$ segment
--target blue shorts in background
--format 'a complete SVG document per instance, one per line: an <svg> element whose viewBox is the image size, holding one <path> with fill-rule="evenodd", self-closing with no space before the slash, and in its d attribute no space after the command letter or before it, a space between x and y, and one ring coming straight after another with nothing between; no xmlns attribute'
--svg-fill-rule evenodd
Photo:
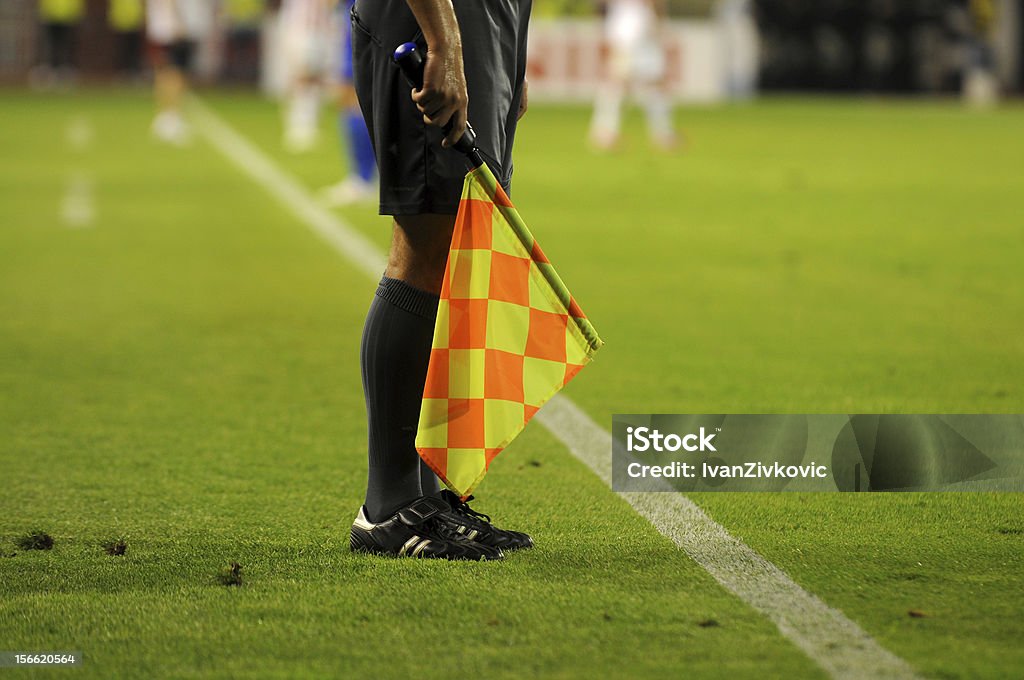
<svg viewBox="0 0 1024 680"><path fill-rule="evenodd" d="M342 4L344 12L339 23L341 27L340 36L339 66L338 77L341 83L352 83L354 79L352 54L350 13L354 4L355 0L346 0Z"/></svg>

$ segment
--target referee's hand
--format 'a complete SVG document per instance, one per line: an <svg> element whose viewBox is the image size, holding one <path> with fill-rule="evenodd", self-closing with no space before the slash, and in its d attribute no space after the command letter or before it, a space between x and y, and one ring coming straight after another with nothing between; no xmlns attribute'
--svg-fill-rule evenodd
<svg viewBox="0 0 1024 680"><path fill-rule="evenodd" d="M452 123L441 145L447 148L455 144L465 132L468 113L468 98L462 58L461 43L434 48L428 46L424 71L423 88L419 90L412 89L412 99L421 113L426 124L442 127Z"/></svg>

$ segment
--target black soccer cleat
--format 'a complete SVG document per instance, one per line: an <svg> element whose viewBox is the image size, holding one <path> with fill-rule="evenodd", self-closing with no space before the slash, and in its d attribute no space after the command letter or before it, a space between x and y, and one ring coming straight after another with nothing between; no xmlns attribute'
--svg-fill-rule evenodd
<svg viewBox="0 0 1024 680"><path fill-rule="evenodd" d="M400 557L431 558L455 560L498 560L503 558L503 553L499 548L479 543L457 532L458 523L452 519L449 504L439 499L425 496L415 500L384 521L377 523L370 522L366 516L365 507L361 507L350 531L350 547L352 551Z"/></svg>
<svg viewBox="0 0 1024 680"><path fill-rule="evenodd" d="M532 548L534 543L531 537L525 533L497 528L492 524L489 516L471 509L467 503L475 498L471 495L464 501L451 491L444 489L441 493L443 500L452 508L448 514L454 521L456 534L470 539L476 542L502 550L511 550Z"/></svg>

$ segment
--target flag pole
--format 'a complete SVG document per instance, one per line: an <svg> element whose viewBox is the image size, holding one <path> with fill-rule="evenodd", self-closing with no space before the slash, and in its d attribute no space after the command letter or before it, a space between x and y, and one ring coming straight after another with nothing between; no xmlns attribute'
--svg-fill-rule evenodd
<svg viewBox="0 0 1024 680"><path fill-rule="evenodd" d="M571 311L571 315L594 352L603 344L593 326L575 303L567 287L550 263L543 262L538 264L542 273L560 300ZM477 146L475 132L467 120L466 130L462 137L455 143L454 148L465 155L471 171L493 197L504 192L483 159ZM407 42L400 45L393 54L393 58L412 87L422 90L425 61L421 47L416 42ZM539 249L532 234L506 197L504 203L497 208L504 213L508 222L528 250ZM452 125L450 121L444 128L445 133L449 133Z"/></svg>
<svg viewBox="0 0 1024 680"><path fill-rule="evenodd" d="M425 59L419 46L414 42L406 42L399 46L393 54L393 58L412 87L416 89L422 89L425 64ZM467 120L465 132L454 145L455 149L465 155L471 170L475 170L484 164L484 160L477 146L475 132ZM452 125L451 120L443 129L446 134L450 132Z"/></svg>

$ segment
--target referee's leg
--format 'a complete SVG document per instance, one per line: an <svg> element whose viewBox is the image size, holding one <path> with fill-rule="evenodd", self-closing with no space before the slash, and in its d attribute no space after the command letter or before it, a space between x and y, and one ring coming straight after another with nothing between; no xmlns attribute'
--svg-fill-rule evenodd
<svg viewBox="0 0 1024 680"><path fill-rule="evenodd" d="M387 267L367 316L361 349L361 364L369 431L369 469L365 507L371 521L380 522L421 496L440 494L438 480L421 460L414 446L438 303L465 172L465 160L454 150L441 148L442 128L449 115L457 121L455 135L466 118L466 91L473 82L477 87L471 100L481 147L504 169L511 169L507 152L513 140L518 91L525 69L525 45L498 40L498 27L524 39L530 0L519 0L519 4L463 2L447 5L447 12L460 12L455 29L466 31L458 59L440 50L427 58L424 81L435 85L413 93L391 58L394 48L416 36L419 28L406 0L357 0L352 11L354 79L359 100L373 139L379 167L382 213L395 215ZM426 42L431 42L429 31L420 33Z"/></svg>
<svg viewBox="0 0 1024 680"><path fill-rule="evenodd" d="M386 274L390 277L403 281L413 287L439 295L446 266L456 215L423 214L422 215L400 216L395 218Z"/></svg>
<svg viewBox="0 0 1024 680"><path fill-rule="evenodd" d="M361 346L361 365L368 420L368 475L365 505L369 521L382 521L420 496L439 494L438 480L421 460L415 448L415 438L423 389L428 367L439 296L455 219L454 215L425 214L395 217L387 267L367 315Z"/></svg>

